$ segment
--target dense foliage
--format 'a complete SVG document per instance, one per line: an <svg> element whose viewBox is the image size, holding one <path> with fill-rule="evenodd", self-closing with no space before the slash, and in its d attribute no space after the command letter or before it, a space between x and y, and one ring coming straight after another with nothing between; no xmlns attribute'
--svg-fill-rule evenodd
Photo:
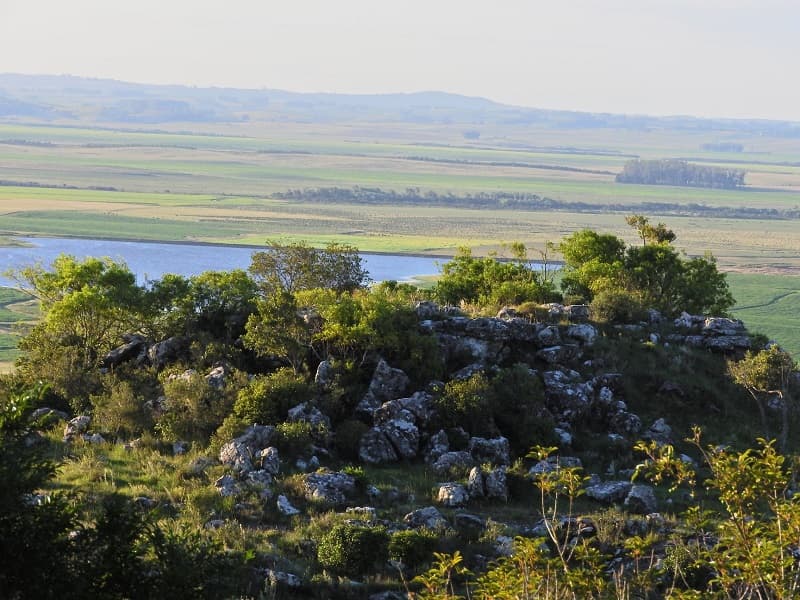
<svg viewBox="0 0 800 600"><path fill-rule="evenodd" d="M693 164L682 160L671 159L651 160L634 159L625 163L623 171L616 176L616 181L620 183L685 186L712 188L734 189L744 185L745 172L741 170Z"/></svg>

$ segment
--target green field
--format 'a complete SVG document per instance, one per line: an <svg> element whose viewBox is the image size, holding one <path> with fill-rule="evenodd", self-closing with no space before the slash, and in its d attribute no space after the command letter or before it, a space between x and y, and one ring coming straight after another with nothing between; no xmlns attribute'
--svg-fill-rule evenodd
<svg viewBox="0 0 800 600"><path fill-rule="evenodd" d="M17 344L19 338L17 329L20 324L27 323L38 317L38 307L28 294L12 288L0 287L0 371L6 371L18 355Z"/></svg>
<svg viewBox="0 0 800 600"><path fill-rule="evenodd" d="M0 123L0 235L4 244L15 234L206 242L262 245L268 240L350 243L365 251L449 255L465 243L479 252L496 251L509 241L523 241L534 249L583 228L601 229L635 243L635 234L624 224L625 206L635 206L656 221L662 220L678 234L676 245L692 256L712 251L722 269L735 271L730 281L741 308L735 312L753 328L775 338L795 352L800 351L800 332L795 324L798 305L794 275L800 273L800 228L796 220L704 217L641 210L650 203L793 210L800 206L800 145L795 140L762 135L707 133L703 131L571 129L496 124L482 128L480 140L465 140L462 125L442 123L308 123L255 121L251 123L214 123L164 124L156 132L112 125L100 127L49 124ZM327 203L276 200L269 195L293 189L356 186L402 191L412 188L445 196L497 192L534 194L564 202L583 202L593 207L583 211L531 211L466 208L452 204L398 205ZM682 157L747 171L746 190L723 190L616 184L613 178L629 157L653 158ZM740 142L747 149L740 153L703 151L703 144L721 139ZM8 324L23 317L2 305L0 318Z"/></svg>

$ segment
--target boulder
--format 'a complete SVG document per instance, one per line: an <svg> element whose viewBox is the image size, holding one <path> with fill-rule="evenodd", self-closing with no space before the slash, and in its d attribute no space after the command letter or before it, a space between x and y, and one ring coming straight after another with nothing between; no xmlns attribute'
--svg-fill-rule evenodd
<svg viewBox="0 0 800 600"><path fill-rule="evenodd" d="M131 360L138 359L146 353L147 342L143 336L136 334L126 334L122 337L126 343L110 351L101 360L101 367L106 369L115 367Z"/></svg>
<svg viewBox="0 0 800 600"><path fill-rule="evenodd" d="M398 457L396 452L390 441L379 427L374 427L365 433L361 438L359 444L359 459L363 462L371 464L378 464L397 461Z"/></svg>
<svg viewBox="0 0 800 600"><path fill-rule="evenodd" d="M43 424L48 425L57 421L64 421L68 420L68 414L62 411L46 407L42 407L33 411L30 416L30 421L38 425Z"/></svg>
<svg viewBox="0 0 800 600"><path fill-rule="evenodd" d="M302 580L295 574L269 569L264 570L265 578L265 583L267 587L274 588L284 587L291 588L297 588L302 586Z"/></svg>
<svg viewBox="0 0 800 600"><path fill-rule="evenodd" d="M315 373L315 377L314 380L316 384L322 387L329 387L334 381L336 373L334 368L330 362L326 360L320 362Z"/></svg>
<svg viewBox="0 0 800 600"><path fill-rule="evenodd" d="M106 442L106 441L101 434L95 432L91 434L84 434L81 436L84 441L88 443L95 444L102 444Z"/></svg>
<svg viewBox="0 0 800 600"><path fill-rule="evenodd" d="M657 501L652 487L648 485L641 485L637 484L632 486L624 501L624 505L630 512L647 515L656 512L657 508Z"/></svg>
<svg viewBox="0 0 800 600"><path fill-rule="evenodd" d="M632 488L632 484L628 481L609 481L586 487L586 496L600 502L608 504L622 502L626 497Z"/></svg>
<svg viewBox="0 0 800 600"><path fill-rule="evenodd" d="M469 452L461 451L454 452L450 451L443 454L433 463L432 468L437 475L443 475L458 472L465 472L472 468L476 463Z"/></svg>
<svg viewBox="0 0 800 600"><path fill-rule="evenodd" d="M449 440L445 430L441 430L430 437L424 455L425 462L429 464L435 463L441 456L449 451Z"/></svg>
<svg viewBox="0 0 800 600"><path fill-rule="evenodd" d="M480 498L485 496L484 481L483 473L479 467L473 467L469 473L467 485L467 488L470 498Z"/></svg>
<svg viewBox="0 0 800 600"><path fill-rule="evenodd" d="M630 438L638 435L642 427L642 423L639 415L623 410L614 412L608 417L608 427L612 434L616 434Z"/></svg>
<svg viewBox="0 0 800 600"><path fill-rule="evenodd" d="M215 487L222 497L229 497L237 495L241 492L241 490L235 479L230 475L226 474L217 479L214 484Z"/></svg>
<svg viewBox="0 0 800 600"><path fill-rule="evenodd" d="M510 464L510 445L508 439L504 437L500 437L488 439L477 437L472 437L469 442L468 449L470 454L477 463L481 464L488 463L494 465L506 465Z"/></svg>
<svg viewBox="0 0 800 600"><path fill-rule="evenodd" d="M555 326L546 326L538 332L537 337L540 346L545 347L555 346L561 343L561 338L559 328Z"/></svg>
<svg viewBox="0 0 800 600"><path fill-rule="evenodd" d="M430 301L418 301L415 305L414 309L418 318L421 320L432 319L439 317L441 313L440 307L437 303Z"/></svg>
<svg viewBox="0 0 800 600"><path fill-rule="evenodd" d="M587 346L593 344L598 335L598 331L593 325L583 323L585 324L580 324L570 325L567 329L566 336L577 340Z"/></svg>
<svg viewBox="0 0 800 600"><path fill-rule="evenodd" d="M174 336L152 345L148 350L147 354L151 364L157 369L160 369L167 365L187 356L189 349L189 339L182 337Z"/></svg>
<svg viewBox="0 0 800 600"><path fill-rule="evenodd" d="M415 510L405 515L403 519L404 523L410 527L415 528L425 528L434 530L447 528L448 523L439 511L433 506L427 507Z"/></svg>
<svg viewBox="0 0 800 600"><path fill-rule="evenodd" d="M375 507L367 506L359 506L355 507L348 507L344 510L347 514L351 514L359 516L369 521L375 521L377 518L377 511Z"/></svg>
<svg viewBox="0 0 800 600"><path fill-rule="evenodd" d="M224 366L220 365L213 368L205 377L205 379L208 385L216 389L220 389L224 388L225 382L226 370Z"/></svg>
<svg viewBox="0 0 800 600"><path fill-rule="evenodd" d="M510 338L510 329L507 323L501 319L488 317L481 317L470 320L465 327L465 332L468 336L482 340L495 341L508 341Z"/></svg>
<svg viewBox="0 0 800 600"><path fill-rule="evenodd" d="M337 505L344 504L348 496L352 494L355 490L355 479L351 476L345 473L339 472L327 472L325 473L314 473L306 475L304 479L304 490L306 498L310 501L333 505Z"/></svg>
<svg viewBox="0 0 800 600"><path fill-rule="evenodd" d="M705 319L702 330L703 335L724 336L740 336L745 334L745 327L742 321L733 319L712 317Z"/></svg>
<svg viewBox="0 0 800 600"><path fill-rule="evenodd" d="M357 407L356 413L370 415L385 402L402 396L410 381L408 377L402 370L390 367L386 361L381 359L375 369L367 392Z"/></svg>
<svg viewBox="0 0 800 600"><path fill-rule="evenodd" d="M279 495L277 499L276 504L278 511L282 514L288 516L294 516L300 514L300 510L294 507L285 495Z"/></svg>
<svg viewBox="0 0 800 600"><path fill-rule="evenodd" d="M91 417L87 415L81 415L75 417L67 422L64 430L63 439L64 442L72 441L76 436L86 432L91 422Z"/></svg>
<svg viewBox="0 0 800 600"><path fill-rule="evenodd" d="M469 499L469 495L466 488L462 484L453 482L448 482L440 485L437 496L437 502L442 505L448 507L460 507L467 503Z"/></svg>
<svg viewBox="0 0 800 600"><path fill-rule="evenodd" d="M219 455L220 462L238 472L246 473L254 469L253 460L257 453L262 449L268 447L275 431L273 426L252 425L240 436L222 446Z"/></svg>
<svg viewBox="0 0 800 600"><path fill-rule="evenodd" d="M406 459L410 459L415 457L419 449L419 430L414 424L404 420L394 419L381 426L384 435L389 441L399 458Z"/></svg>
<svg viewBox="0 0 800 600"><path fill-rule="evenodd" d="M507 502L508 496L507 475L505 467L498 467L485 474L484 481L486 497L492 499L501 499Z"/></svg>
<svg viewBox="0 0 800 600"><path fill-rule="evenodd" d="M642 435L642 439L654 441L660 444L668 444L672 443L672 429L663 418L658 418Z"/></svg>
<svg viewBox="0 0 800 600"><path fill-rule="evenodd" d="M257 455L261 468L271 475L278 475L280 468L280 458L278 449L274 447L269 447L259 451Z"/></svg>
<svg viewBox="0 0 800 600"><path fill-rule="evenodd" d="M587 321L590 316L590 309L589 305L583 304L577 305L567 305L563 307L563 313L571 322L580 322Z"/></svg>
<svg viewBox="0 0 800 600"><path fill-rule="evenodd" d="M576 457L564 456L551 456L546 459L541 461L529 469L528 475L536 477L535 476L552 472L562 468L582 468L582 463L580 459Z"/></svg>
<svg viewBox="0 0 800 600"><path fill-rule="evenodd" d="M291 422L306 422L316 428L322 428L329 430L331 425L329 418L325 415L316 407L309 402L305 402L292 407L287 414L287 420Z"/></svg>

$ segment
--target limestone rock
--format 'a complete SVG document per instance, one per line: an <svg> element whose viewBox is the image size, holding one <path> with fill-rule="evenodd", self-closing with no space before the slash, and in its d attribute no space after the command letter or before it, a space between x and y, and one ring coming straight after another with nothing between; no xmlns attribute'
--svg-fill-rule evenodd
<svg viewBox="0 0 800 600"><path fill-rule="evenodd" d="M339 472L329 472L325 473L314 473L306 475L304 481L304 489L306 498L311 501L334 505L344 504L348 496L352 494L355 490L355 479L351 476L345 473Z"/></svg>
<svg viewBox="0 0 800 600"><path fill-rule="evenodd" d="M470 498L480 498L485 496L484 479L481 469L478 467L473 467L469 473L467 487Z"/></svg>
<svg viewBox="0 0 800 600"><path fill-rule="evenodd" d="M486 473L484 480L485 490L487 498L496 499L501 499L507 502L508 496L507 475L505 467L498 467Z"/></svg>
<svg viewBox="0 0 800 600"><path fill-rule="evenodd" d="M276 502L276 505L279 512L287 516L294 516L300 514L300 510L294 507L285 495L279 495Z"/></svg>
<svg viewBox="0 0 800 600"><path fill-rule="evenodd" d="M443 453L433 464L432 467L435 473L439 475L449 474L458 471L465 472L474 466L475 462L470 453L463 451L451 452Z"/></svg>
<svg viewBox="0 0 800 600"><path fill-rule="evenodd" d="M391 443L382 430L378 427L374 427L365 433L361 438L359 445L359 459L363 462L371 464L378 464L390 462L396 462L398 458L397 454Z"/></svg>
<svg viewBox="0 0 800 600"><path fill-rule="evenodd" d="M610 481L586 487L586 496L600 502L609 504L623 501L631 490L632 484L628 481Z"/></svg>
<svg viewBox="0 0 800 600"><path fill-rule="evenodd" d="M316 407L309 402L305 402L292 407L287 414L287 420L291 422L304 422L309 423L312 427L330 429L330 419L325 415Z"/></svg>
<svg viewBox="0 0 800 600"><path fill-rule="evenodd" d="M461 483L448 482L440 485L437 496L437 502L442 505L448 507L456 507L463 506L469 500L469 495L466 488Z"/></svg>
<svg viewBox="0 0 800 600"><path fill-rule="evenodd" d="M487 463L494 465L506 465L510 464L510 445L508 439L502 436L496 438L488 439L477 437L470 438L468 449L470 454L476 462L480 464Z"/></svg>
<svg viewBox="0 0 800 600"><path fill-rule="evenodd" d="M91 417L87 415L79 415L68 421L67 425L65 426L63 438L65 442L70 441L77 436L86 432L91 422Z"/></svg>
<svg viewBox="0 0 800 600"><path fill-rule="evenodd" d="M632 486L624 501L624 506L630 511L635 513L647 515L656 512L657 508L657 501L652 487L648 485L637 485Z"/></svg>
<svg viewBox="0 0 800 600"><path fill-rule="evenodd" d="M403 519L404 523L413 528L418 528L422 527L433 530L446 528L448 524L446 520L439 511L439 510L432 506L427 507L415 510L405 515Z"/></svg>

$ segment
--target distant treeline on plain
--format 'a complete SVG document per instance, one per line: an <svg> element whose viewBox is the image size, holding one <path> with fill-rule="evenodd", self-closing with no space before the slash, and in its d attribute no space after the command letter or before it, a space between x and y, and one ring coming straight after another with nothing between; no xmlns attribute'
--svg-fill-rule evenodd
<svg viewBox="0 0 800 600"><path fill-rule="evenodd" d="M635 159L626 162L621 173L616 176L616 182L621 183L682 186L722 189L734 189L744 184L745 171L741 170L694 164L686 161L674 159L648 160Z"/></svg>
<svg viewBox="0 0 800 600"><path fill-rule="evenodd" d="M370 187L357 186L352 188L326 187L295 189L272 194L271 198L293 201L325 203L341 203L398 206L406 205L458 207L476 209L498 209L595 213L643 213L657 215L696 216L723 218L764 219L800 219L800 209L781 209L740 206L712 206L695 203L642 202L610 203L603 204L574 201L563 201L530 193L486 192L459 194L425 191L415 187L400 191Z"/></svg>

